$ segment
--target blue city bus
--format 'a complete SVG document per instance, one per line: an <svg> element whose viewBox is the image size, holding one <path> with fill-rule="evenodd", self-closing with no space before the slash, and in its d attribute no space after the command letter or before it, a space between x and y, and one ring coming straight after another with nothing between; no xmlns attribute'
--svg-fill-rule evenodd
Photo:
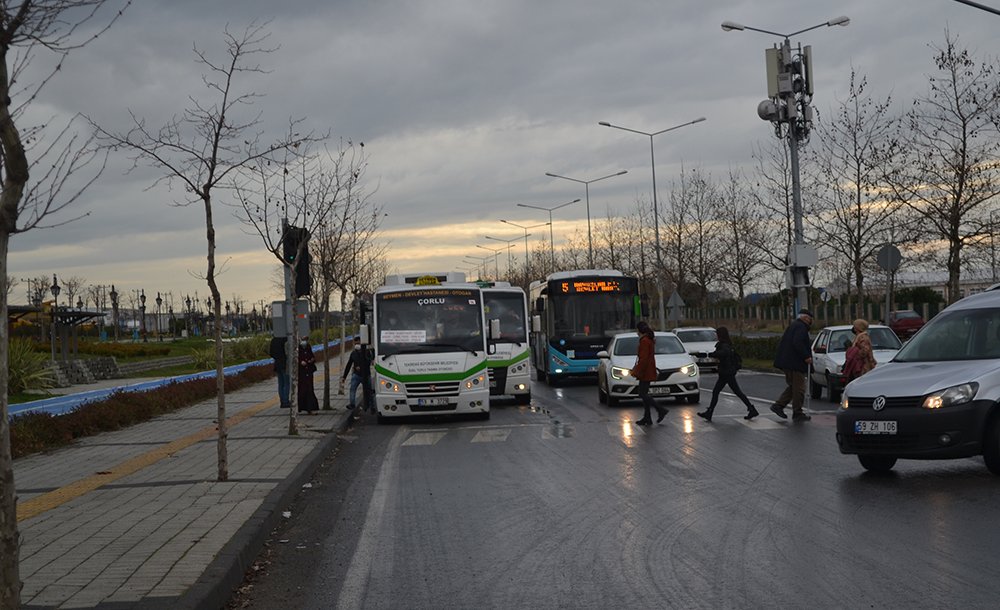
<svg viewBox="0 0 1000 610"><path fill-rule="evenodd" d="M532 282L529 289L532 312L531 353L537 379L553 385L569 376L595 376L598 364L597 353L605 349L613 334L634 330L642 311L637 279L613 270L579 270L553 273L544 279Z"/></svg>

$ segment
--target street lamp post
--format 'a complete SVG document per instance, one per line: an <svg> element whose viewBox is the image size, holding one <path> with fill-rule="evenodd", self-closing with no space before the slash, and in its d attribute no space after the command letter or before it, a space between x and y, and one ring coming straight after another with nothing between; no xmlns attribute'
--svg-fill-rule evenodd
<svg viewBox="0 0 1000 610"><path fill-rule="evenodd" d="M475 264L477 268L481 268L481 274L479 279L483 279L487 276L487 272L486 265L485 261L488 260L489 256L478 257L478 256L471 255L466 257L463 261L470 264Z"/></svg>
<svg viewBox="0 0 1000 610"><path fill-rule="evenodd" d="M510 251L512 247L512 243L522 238L519 237L508 240L500 238L493 237L486 235L485 238L488 239L501 242L507 244L508 258L508 276L510 276L512 272L512 257ZM527 248L526 250L526 257L527 255ZM527 261L527 257L525 260Z"/></svg>
<svg viewBox="0 0 1000 610"><path fill-rule="evenodd" d="M656 281L659 300L659 321L661 328L665 328L665 311L664 294L661 276L664 272L661 254L661 244L658 226L658 199L655 172L655 162L653 140L654 136L678 129L682 127L705 121L705 117L700 117L694 120L651 133L612 124L608 122L599 122L599 125L631 132L649 137L652 177L654 220L655 246L658 275Z"/></svg>
<svg viewBox="0 0 1000 610"><path fill-rule="evenodd" d="M593 249L591 229L591 219L589 201L589 184L610 178L626 174L628 170L622 170L616 173L589 180L584 180L565 176L547 172L545 175L550 177L559 178L575 182L585 184L585 190L588 232L588 264L590 268L594 268L593 255Z"/></svg>
<svg viewBox="0 0 1000 610"><path fill-rule="evenodd" d="M119 305L118 299L119 295L112 284L109 295L111 299L112 307L112 320L114 328L114 336L116 343L119 338L118 309Z"/></svg>
<svg viewBox="0 0 1000 610"><path fill-rule="evenodd" d="M146 297L144 293L144 289L142 289L139 299L140 301L140 330L142 337L143 342L147 342L148 340L146 329L146 322L145 317L146 307L145 305L146 301Z"/></svg>
<svg viewBox="0 0 1000 610"><path fill-rule="evenodd" d="M527 208L542 210L547 212L549 216L549 220L548 224L550 229L550 273L555 270L554 253L554 247L552 213L554 211L580 201L580 199L578 198L571 201L552 207L546 207L520 203L516 206Z"/></svg>
<svg viewBox="0 0 1000 610"><path fill-rule="evenodd" d="M55 338L57 331L58 296L59 296L61 289L58 283L56 274L53 274L53 284L49 287L54 299L52 319L52 330L50 338L51 348L51 357L54 363L55 359Z"/></svg>
<svg viewBox="0 0 1000 610"><path fill-rule="evenodd" d="M156 324L156 329L157 337L158 341L162 341L161 322L161 313L162 297L160 293L161 292L157 292L157 296L155 300L156 306L157 315Z"/></svg>
<svg viewBox="0 0 1000 610"><path fill-rule="evenodd" d="M191 336L191 328L192 306L192 301L190 295L187 295L185 301L186 308L187 312L186 323L187 337L190 338Z"/></svg>
<svg viewBox="0 0 1000 610"><path fill-rule="evenodd" d="M477 244L476 247L486 250L493 253L495 261L495 281L500 279L498 262L499 258L499 252L504 250L503 248L495 249L480 245ZM508 254L509 252L510 244L508 244Z"/></svg>
<svg viewBox="0 0 1000 610"><path fill-rule="evenodd" d="M822 27L845 26L851 21L847 16L841 16L819 24L787 34L752 27L729 21L722 22L721 26L724 31L738 31L749 30L784 38L782 46L766 50L768 90L769 99L758 104L758 114L762 119L776 123L779 137L781 126L786 125L792 186L793 214L793 249L789 254L787 263L791 278L791 287L796 296L796 310L808 305L809 268L817 263L815 249L809 248L804 241L798 150L798 142L806 138L811 127L813 111L810 105L813 90L810 46L797 48L794 54L790 42L791 37Z"/></svg>
<svg viewBox="0 0 1000 610"><path fill-rule="evenodd" d="M507 220L501 219L500 222L522 229L524 232L525 260L525 283L527 286L528 278L528 262L529 258L528 239L529 235L528 230L534 228L549 225L551 234L551 221L547 223L539 223L534 225L526 226L521 225Z"/></svg>

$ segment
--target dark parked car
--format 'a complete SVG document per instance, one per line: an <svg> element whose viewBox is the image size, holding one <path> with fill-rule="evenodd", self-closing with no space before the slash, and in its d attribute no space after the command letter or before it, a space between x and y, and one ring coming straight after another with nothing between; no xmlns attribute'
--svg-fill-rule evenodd
<svg viewBox="0 0 1000 610"><path fill-rule="evenodd" d="M908 339L920 329L925 323L924 319L914 310L899 310L890 312L889 319L887 324L900 339L904 341Z"/></svg>

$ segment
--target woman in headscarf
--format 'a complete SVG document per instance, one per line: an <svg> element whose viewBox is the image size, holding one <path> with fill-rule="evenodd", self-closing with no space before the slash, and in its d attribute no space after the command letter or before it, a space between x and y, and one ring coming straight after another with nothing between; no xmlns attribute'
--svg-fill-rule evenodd
<svg viewBox="0 0 1000 610"><path fill-rule="evenodd" d="M300 343L298 350L298 376L297 385L298 411L312 414L319 409L318 401L314 389L314 383L313 378L317 368L313 351L307 339L303 338Z"/></svg>
<svg viewBox="0 0 1000 610"><path fill-rule="evenodd" d="M856 319L853 323L852 330L855 335L853 342L847 350L842 371L849 381L861 376L870 371L876 366L871 340L867 331L869 326L865 319Z"/></svg>

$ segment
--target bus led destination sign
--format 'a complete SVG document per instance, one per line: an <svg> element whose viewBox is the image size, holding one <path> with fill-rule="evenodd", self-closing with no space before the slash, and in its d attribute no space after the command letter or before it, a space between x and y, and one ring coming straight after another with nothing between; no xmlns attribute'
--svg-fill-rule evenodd
<svg viewBox="0 0 1000 610"><path fill-rule="evenodd" d="M568 281L560 283L561 291L566 294L577 293L593 293L616 292L621 292L622 288L619 280L581 280L579 281Z"/></svg>

